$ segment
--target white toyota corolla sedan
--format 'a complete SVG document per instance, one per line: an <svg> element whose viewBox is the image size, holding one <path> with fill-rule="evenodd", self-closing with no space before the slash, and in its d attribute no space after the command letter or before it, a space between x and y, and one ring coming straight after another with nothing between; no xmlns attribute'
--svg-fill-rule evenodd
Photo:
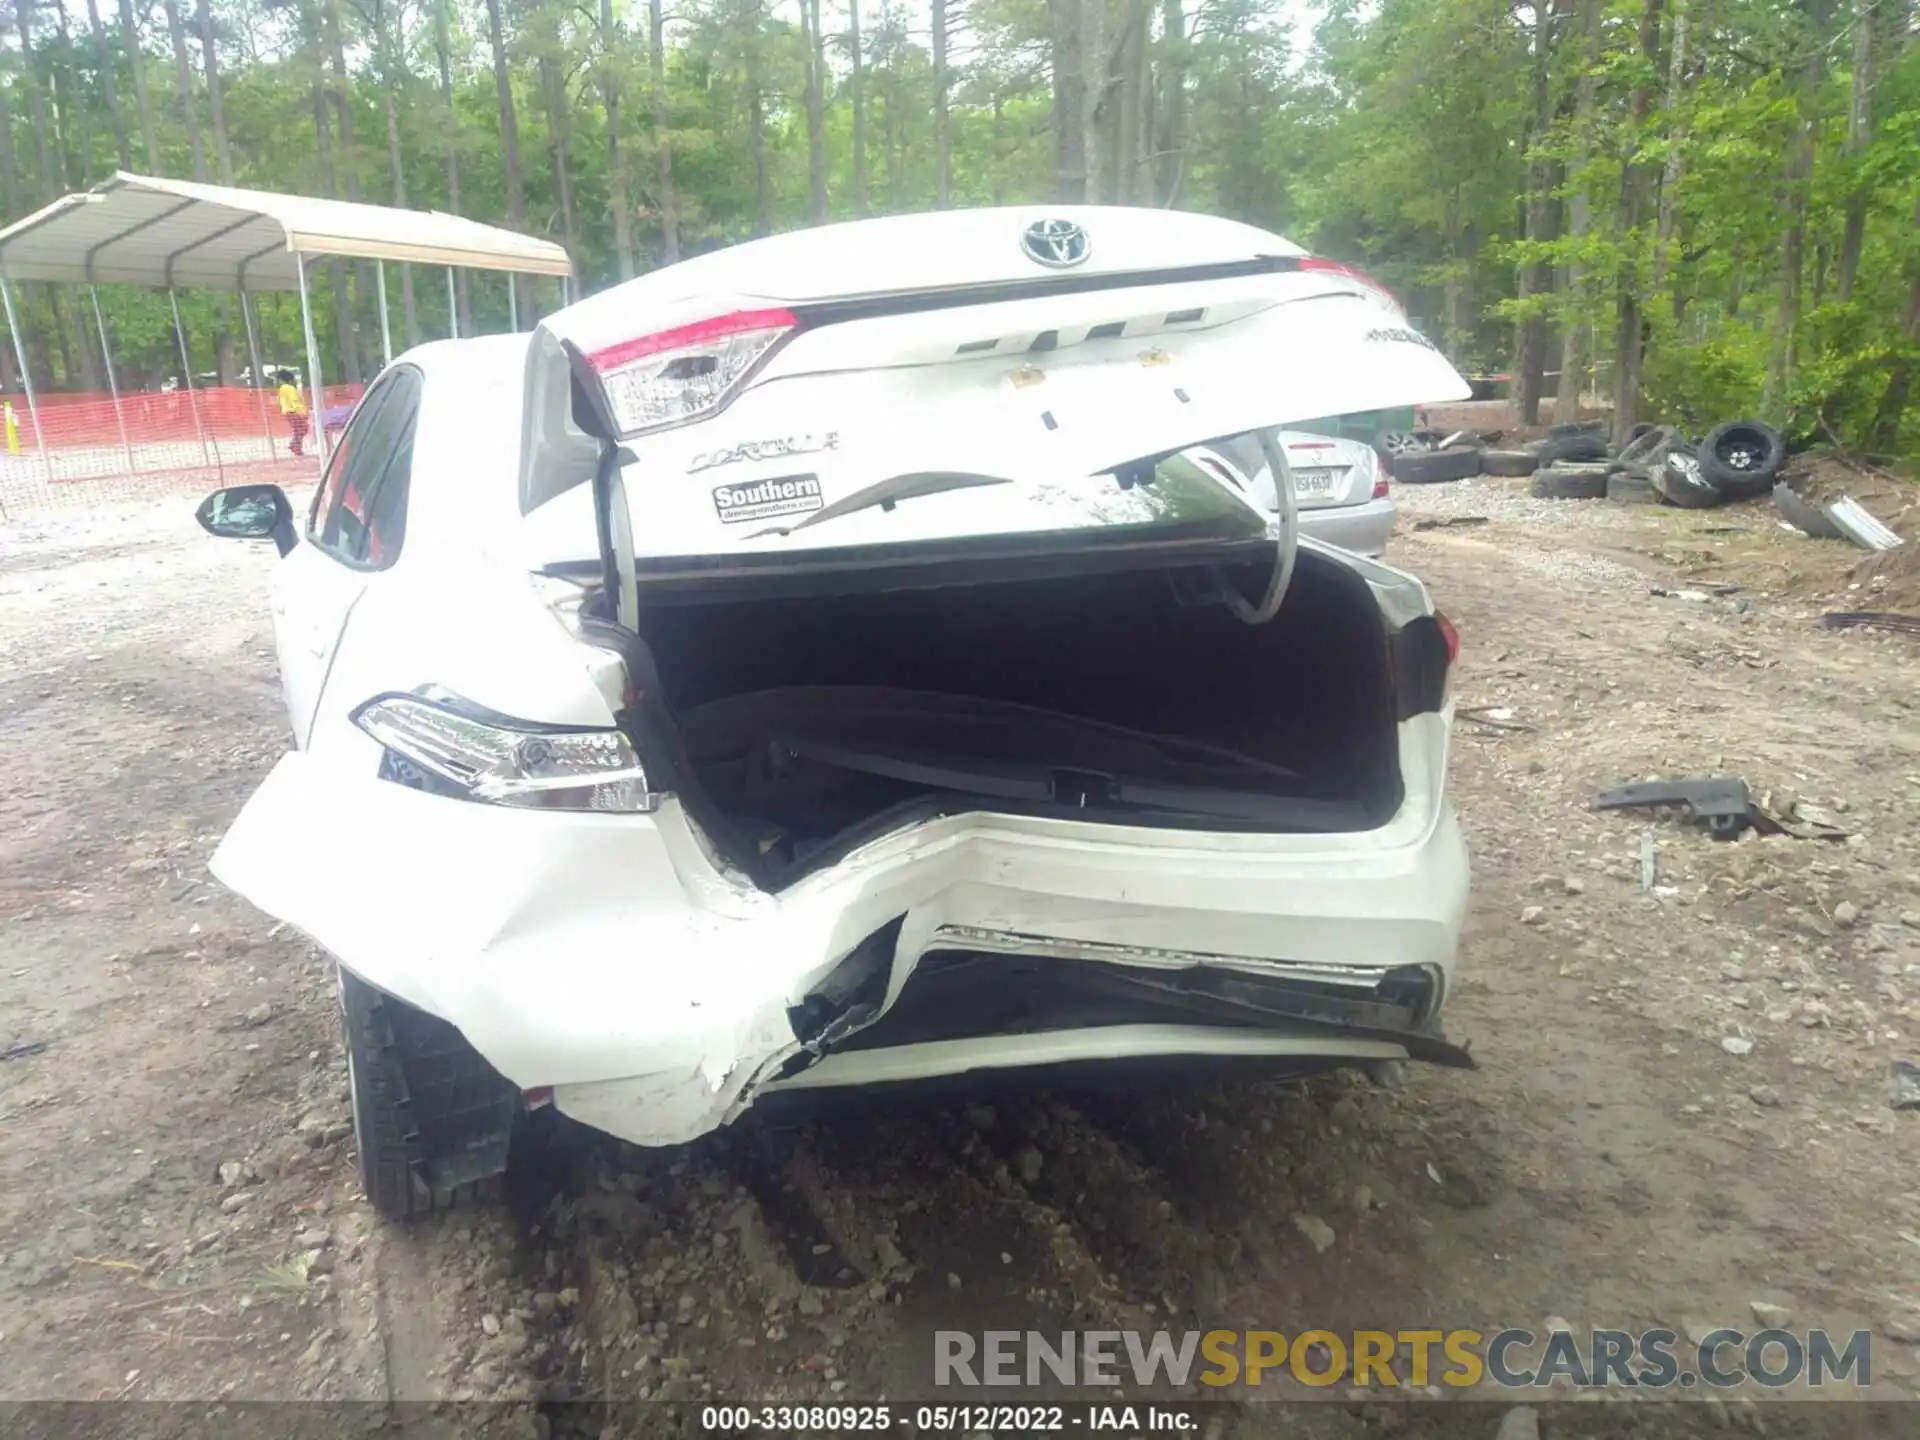
<svg viewBox="0 0 1920 1440"><path fill-rule="evenodd" d="M1237 222L1158 210L949 211L785 234L681 263L582 300L522 335L426 344L395 361L366 393L305 516L271 485L216 491L198 513L213 534L275 540L273 618L294 743L244 808L211 861L219 879L338 958L359 1154L371 1199L394 1217L445 1204L502 1171L517 1118L543 1104L639 1145L685 1143L761 1104L855 1087L1235 1066L1271 1074L1399 1060L1471 1064L1440 1028L1469 882L1463 844L1444 794L1455 634L1413 577L1301 535L1283 427L1306 417L1462 398L1467 385L1366 276Z"/></svg>

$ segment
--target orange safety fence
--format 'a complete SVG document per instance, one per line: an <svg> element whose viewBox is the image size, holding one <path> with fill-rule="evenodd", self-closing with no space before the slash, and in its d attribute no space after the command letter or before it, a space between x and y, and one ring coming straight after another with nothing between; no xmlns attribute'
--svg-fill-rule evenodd
<svg viewBox="0 0 1920 1440"><path fill-rule="evenodd" d="M325 387L323 404L312 406L299 454L295 454L293 428L280 411L275 390L237 387L124 393L64 392L37 395L31 411L23 393L0 394L0 506L28 506L94 498L133 499L199 485L215 485L249 479L310 479L318 473L318 428L322 419L336 438L364 388L361 384Z"/></svg>

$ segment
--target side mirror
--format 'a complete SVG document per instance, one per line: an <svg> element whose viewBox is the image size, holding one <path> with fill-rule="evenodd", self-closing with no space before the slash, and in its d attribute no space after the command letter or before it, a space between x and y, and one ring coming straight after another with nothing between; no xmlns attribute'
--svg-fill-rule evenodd
<svg viewBox="0 0 1920 1440"><path fill-rule="evenodd" d="M286 555L296 543L291 502L279 485L255 484L223 488L208 495L196 510L196 519L208 533L221 538L252 539L272 539L280 556Z"/></svg>

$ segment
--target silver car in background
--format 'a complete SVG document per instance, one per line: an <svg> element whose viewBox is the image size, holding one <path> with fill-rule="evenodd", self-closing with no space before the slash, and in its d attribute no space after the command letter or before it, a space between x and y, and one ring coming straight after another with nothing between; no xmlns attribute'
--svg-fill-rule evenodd
<svg viewBox="0 0 1920 1440"><path fill-rule="evenodd" d="M1387 478L1373 447L1358 441L1289 430L1279 434L1292 475L1302 534L1370 558L1381 558L1395 524L1397 510L1390 496ZM1254 492L1270 510L1278 510L1273 481L1256 436L1246 435L1220 443L1215 447L1251 479Z"/></svg>

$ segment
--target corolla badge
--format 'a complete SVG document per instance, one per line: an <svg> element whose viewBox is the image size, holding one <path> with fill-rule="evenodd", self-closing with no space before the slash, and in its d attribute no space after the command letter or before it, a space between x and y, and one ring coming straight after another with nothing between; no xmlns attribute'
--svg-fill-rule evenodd
<svg viewBox="0 0 1920 1440"><path fill-rule="evenodd" d="M1037 263L1053 268L1068 268L1082 263L1090 253L1090 240L1085 230L1076 222L1062 218L1050 218L1037 221L1027 226L1022 235L1021 244L1026 255Z"/></svg>

